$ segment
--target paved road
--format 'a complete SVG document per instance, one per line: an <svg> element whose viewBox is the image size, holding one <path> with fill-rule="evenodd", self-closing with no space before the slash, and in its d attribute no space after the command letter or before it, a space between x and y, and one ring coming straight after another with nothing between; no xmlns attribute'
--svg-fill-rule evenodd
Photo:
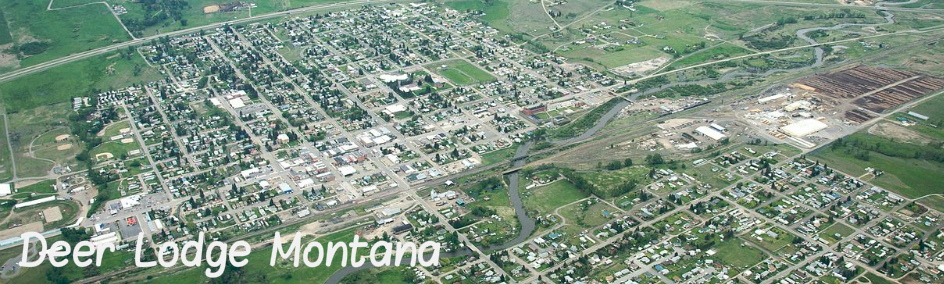
<svg viewBox="0 0 944 284"><path fill-rule="evenodd" d="M13 71L0 75L0 82L3 82L51 68L57 66L71 62L92 57L136 45L142 44L165 37L173 37L221 27L227 25L243 24L263 20L276 18L290 15L293 13L299 13L325 9L329 8L363 4L390 3L398 0L359 0L347 2L313 6L260 15L245 18L231 21L222 22L165 33L146 37L138 38L128 41L112 45L77 53Z"/></svg>

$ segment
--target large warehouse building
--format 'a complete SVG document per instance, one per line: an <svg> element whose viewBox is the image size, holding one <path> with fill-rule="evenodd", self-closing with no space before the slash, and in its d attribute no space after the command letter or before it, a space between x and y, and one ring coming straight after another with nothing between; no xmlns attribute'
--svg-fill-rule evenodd
<svg viewBox="0 0 944 284"><path fill-rule="evenodd" d="M782 132L790 136L800 138L815 133L824 129L828 127L826 124L816 119L804 119L782 127L780 129Z"/></svg>

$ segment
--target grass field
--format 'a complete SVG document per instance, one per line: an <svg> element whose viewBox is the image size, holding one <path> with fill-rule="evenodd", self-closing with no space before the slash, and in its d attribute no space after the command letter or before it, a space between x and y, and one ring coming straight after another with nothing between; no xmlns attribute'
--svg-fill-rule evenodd
<svg viewBox="0 0 944 284"><path fill-rule="evenodd" d="M891 284L895 283L879 276L869 272L860 278L860 281L866 279L868 280L868 283L875 284Z"/></svg>
<svg viewBox="0 0 944 284"><path fill-rule="evenodd" d="M725 241L717 246L717 253L714 255L723 263L732 266L739 270L745 269L758 263L767 257L765 253L755 248L745 245L743 240L736 238L735 239Z"/></svg>
<svg viewBox="0 0 944 284"><path fill-rule="evenodd" d="M8 145L7 133L6 128L4 123L5 117L0 116L0 137L0 181L5 181L13 178L13 162L10 151Z"/></svg>
<svg viewBox="0 0 944 284"><path fill-rule="evenodd" d="M373 283L396 284L413 284L415 275L409 267L402 266L400 267L387 267L364 270L348 276L342 279L342 283Z"/></svg>
<svg viewBox="0 0 944 284"><path fill-rule="evenodd" d="M492 81L496 79L494 76L463 60L454 60L426 67L445 77L457 85L466 85L474 83L482 83Z"/></svg>
<svg viewBox="0 0 944 284"><path fill-rule="evenodd" d="M111 53L82 60L55 67L42 72L28 75L0 84L0 97L8 112L15 112L40 106L68 102L74 97L90 96L98 92L94 90L109 90L128 86L132 84L149 82L160 78L158 71L150 67L138 56L133 56L129 59L124 58L116 53Z"/></svg>
<svg viewBox="0 0 944 284"><path fill-rule="evenodd" d="M619 212L618 210L602 202L597 202L590 205L582 202L576 204L570 205L560 209L560 215L567 220L568 225L574 225L583 229L591 228L602 225L609 219L604 216L604 212L612 213Z"/></svg>
<svg viewBox="0 0 944 284"><path fill-rule="evenodd" d="M13 39L12 37L8 26L4 15L3 14L2 10L0 10L0 45L4 45L6 44L13 43Z"/></svg>
<svg viewBox="0 0 944 284"><path fill-rule="evenodd" d="M930 195L920 199L918 202L931 208L940 212L944 212L944 197L937 195Z"/></svg>
<svg viewBox="0 0 944 284"><path fill-rule="evenodd" d="M480 11L485 14L480 19L493 27L508 34L513 32L512 28L508 25L509 5L506 1L490 1L488 2L476 0L465 0L463 1L454 1L446 2L446 6L447 6L458 11Z"/></svg>
<svg viewBox="0 0 944 284"><path fill-rule="evenodd" d="M44 133L33 139L30 150L36 158L53 160L62 165L75 164L79 163L73 158L84 149L81 141L71 135L66 139L56 143L55 138L61 135L70 133L68 127L61 127ZM67 149L61 149L58 147L72 145Z"/></svg>
<svg viewBox="0 0 944 284"><path fill-rule="evenodd" d="M55 180L44 180L46 181L41 181L30 185L16 188L17 192L45 193L57 193L52 187L53 184L55 184Z"/></svg>
<svg viewBox="0 0 944 284"><path fill-rule="evenodd" d="M864 161L841 149L831 149L827 147L816 152L813 157L833 168L837 169L853 176L858 176L865 173L864 168L871 167L884 171L886 173L870 181L870 182L896 192L910 198L916 198L931 194L938 194L944 192L944 186L934 178L944 175L944 165L931 161L887 156L873 151L869 151L869 161ZM868 134L854 134L855 137L863 137L870 141L878 141L887 140ZM902 149L911 144L903 143L898 143L896 147Z"/></svg>
<svg viewBox="0 0 944 284"><path fill-rule="evenodd" d="M826 229L820 233L820 237L830 242L830 243L834 243L847 236L854 233L854 229L841 223L836 223ZM835 234L838 234L842 237L836 238Z"/></svg>
<svg viewBox="0 0 944 284"><path fill-rule="evenodd" d="M481 155L482 163L484 165L489 165L503 161L507 161L513 157L517 147L512 146L506 148L500 149L485 153Z"/></svg>
<svg viewBox="0 0 944 284"><path fill-rule="evenodd" d="M96 155L106 153L110 153L113 155L113 159L121 159L122 155L126 155L130 151L140 148L137 142L127 143L122 143L119 141L108 141L110 142L105 142L90 151L89 154L93 159L96 158ZM97 162L103 162L108 159L102 159Z"/></svg>
<svg viewBox="0 0 944 284"><path fill-rule="evenodd" d="M46 42L49 46L37 54L20 59L20 66L29 66L74 53L109 45L132 39L104 5L89 5L62 10L47 11L46 6L48 2L27 0L9 0L0 2L0 8L3 12L9 26L9 30L18 47L29 42Z"/></svg>
<svg viewBox="0 0 944 284"><path fill-rule="evenodd" d="M599 189L605 192L615 191L617 187L630 181L635 180L639 183L645 183L646 176L650 170L644 166L636 166L634 166L612 171L596 170L583 175L588 181Z"/></svg>
<svg viewBox="0 0 944 284"><path fill-rule="evenodd" d="M563 180L559 180L546 185L530 189L530 195L523 199L524 205L530 209L536 209L541 215L552 213L555 209L588 196L575 188L569 181Z"/></svg>
<svg viewBox="0 0 944 284"><path fill-rule="evenodd" d="M676 67L682 67L706 62L716 60L732 57L749 53L749 50L727 43L725 43L714 47L710 47L700 52L691 54L691 55L674 62L669 66Z"/></svg>
<svg viewBox="0 0 944 284"><path fill-rule="evenodd" d="M591 46L580 46L561 53L561 55L572 59L588 61L587 59L593 60L590 62L599 64L607 68L614 68L632 63L644 61L663 56L666 54L651 47L625 47L622 51L610 52Z"/></svg>
<svg viewBox="0 0 944 284"><path fill-rule="evenodd" d="M930 99L924 102L919 105L912 108L910 110L927 116L933 120L939 120L944 119L944 96L938 95L938 96Z"/></svg>
<svg viewBox="0 0 944 284"><path fill-rule="evenodd" d="M48 161L34 158L29 155L29 146L35 137L41 137L51 130L62 128L66 122L64 118L67 117L70 110L65 104L50 106L41 106L29 109L22 110L15 113L8 114L9 123L8 121L10 139L15 154L18 177L43 176L51 169L52 163ZM64 162L69 160L74 157L68 157L64 155L58 155L55 158ZM36 157L42 157L38 151ZM47 151L41 154L50 155Z"/></svg>

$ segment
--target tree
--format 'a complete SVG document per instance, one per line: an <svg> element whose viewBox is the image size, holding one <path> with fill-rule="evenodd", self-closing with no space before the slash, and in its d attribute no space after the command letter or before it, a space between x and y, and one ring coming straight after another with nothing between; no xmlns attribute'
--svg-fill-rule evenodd
<svg viewBox="0 0 944 284"><path fill-rule="evenodd" d="M633 166L633 162L631 158L626 158L623 162L623 166L625 167L629 167Z"/></svg>
<svg viewBox="0 0 944 284"><path fill-rule="evenodd" d="M85 229L79 228L60 228L60 232L63 237L69 244L74 245L81 241L88 240L90 237L89 233Z"/></svg>

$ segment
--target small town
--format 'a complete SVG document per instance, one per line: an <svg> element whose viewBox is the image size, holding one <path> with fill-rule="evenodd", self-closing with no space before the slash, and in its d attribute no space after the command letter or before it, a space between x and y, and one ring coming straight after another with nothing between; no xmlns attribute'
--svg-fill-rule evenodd
<svg viewBox="0 0 944 284"><path fill-rule="evenodd" d="M0 103L3 107L0 179L0 283L616 283L639 284L725 283L786 284L815 283L943 283L944 271L944 188L935 178L944 175L944 69L941 65L944 7L932 0L893 2L810 0L787 2L769 0L513 1L319 1L274 9L268 1L222 3L203 1L53 1L42 12L66 11L105 4L106 18L117 21L124 38L36 63L55 49L56 41L35 55L23 49L8 7L0 3L0 20L6 14L17 68L0 66ZM438 243L442 247L437 266L298 267L288 257L268 266L274 233L302 236L303 243L339 241ZM138 236L143 235L146 260L169 259L155 251L164 243L194 241L248 242L253 248L245 267L228 267L220 278L205 277L202 267L135 267ZM37 249L24 249L22 233L37 232L48 240L117 247L94 267L23 267L19 261L37 257ZM58 77L72 71L101 73L117 82L73 85ZM59 70L83 62L90 57L109 64ZM63 96L41 88L76 88ZM145 16L158 6L170 18Z"/></svg>

